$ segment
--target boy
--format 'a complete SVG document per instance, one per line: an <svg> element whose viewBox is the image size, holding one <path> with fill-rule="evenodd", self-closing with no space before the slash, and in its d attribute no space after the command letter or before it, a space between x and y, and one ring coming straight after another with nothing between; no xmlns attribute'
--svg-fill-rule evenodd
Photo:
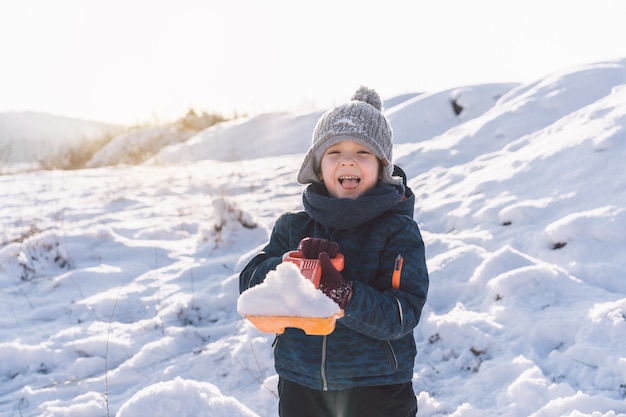
<svg viewBox="0 0 626 417"><path fill-rule="evenodd" d="M305 157L297 177L300 184L310 184L303 193L304 211L283 214L275 224L269 242L262 251L249 262L240 275L240 293L261 282L269 271L277 267L284 253L298 249L308 258L318 258L323 269L319 288L344 310L344 316L337 320L335 331L326 336L310 336L298 329L289 328L274 341L275 368L279 376L279 416L284 417L370 416L401 417L416 416L417 402L411 383L416 352L413 330L418 323L426 299L429 282L423 240L413 216L415 196L407 186L403 172L392 164L392 129L382 110L382 101L374 90L361 86L349 102L329 110L320 118L313 132L312 144ZM340 251L345 257L344 269L339 273L329 260Z"/></svg>

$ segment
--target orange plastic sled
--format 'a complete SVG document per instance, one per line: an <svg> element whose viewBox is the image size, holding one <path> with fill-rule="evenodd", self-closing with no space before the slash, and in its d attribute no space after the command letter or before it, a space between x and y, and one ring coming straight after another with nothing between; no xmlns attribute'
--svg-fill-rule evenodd
<svg viewBox="0 0 626 417"><path fill-rule="evenodd" d="M262 332L267 333L273 333L282 334L286 328L298 328L303 330L307 335L327 335L333 332L335 328L336 320L344 315L343 309L340 312L332 316L323 318L313 317L285 316L245 316L249 321L253 323L256 328Z"/></svg>
<svg viewBox="0 0 626 417"><path fill-rule="evenodd" d="M327 335L333 332L335 328L336 320L344 316L344 311L340 309L340 312L329 317L272 316L254 315L249 315L245 317L254 324L256 328L262 332L269 333L282 334L286 328L298 328L304 330L307 335ZM296 264L299 268L303 276L313 282L315 288L319 288L319 283L321 276L321 269L318 259L312 259L304 258L300 251L292 251L283 255L283 261ZM333 266L339 271L343 270L344 266L344 255L338 252L335 257L331 259Z"/></svg>

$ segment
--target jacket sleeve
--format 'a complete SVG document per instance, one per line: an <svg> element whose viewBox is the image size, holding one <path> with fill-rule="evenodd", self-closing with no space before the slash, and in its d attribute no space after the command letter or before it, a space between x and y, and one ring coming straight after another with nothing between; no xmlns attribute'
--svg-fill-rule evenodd
<svg viewBox="0 0 626 417"><path fill-rule="evenodd" d="M389 238L380 256L381 260L380 265L387 266L376 272L375 286L361 282L355 281L352 297L344 310L345 316L339 320L344 325L358 332L373 338L383 340L394 340L404 337L416 327L420 319L422 309L426 301L429 280L425 258L425 248L418 226L411 219L411 224L401 228ZM402 255L404 259L399 289L393 289L391 285L394 261L397 255Z"/></svg>
<svg viewBox="0 0 626 417"><path fill-rule="evenodd" d="M287 214L283 214L276 222L273 229L268 243L259 254L252 258L240 274L239 279L239 289L240 293L262 282L270 270L276 269L277 265L281 263L283 254L294 248L289 248L288 229L289 231L289 220Z"/></svg>

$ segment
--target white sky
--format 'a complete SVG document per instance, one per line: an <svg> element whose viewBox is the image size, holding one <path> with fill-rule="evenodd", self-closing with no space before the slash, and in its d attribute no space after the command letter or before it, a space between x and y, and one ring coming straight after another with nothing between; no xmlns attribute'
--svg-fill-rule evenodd
<svg viewBox="0 0 626 417"><path fill-rule="evenodd" d="M287 0L108 0L24 0L0 1L0 111L30 110L117 123L161 121L182 116L189 108L226 113L324 108L347 98L361 83L377 89L384 98L406 92L433 91L485 82L526 82L573 66L626 56L625 1L619 0L484 0L374 1L364 0L307 2Z"/></svg>

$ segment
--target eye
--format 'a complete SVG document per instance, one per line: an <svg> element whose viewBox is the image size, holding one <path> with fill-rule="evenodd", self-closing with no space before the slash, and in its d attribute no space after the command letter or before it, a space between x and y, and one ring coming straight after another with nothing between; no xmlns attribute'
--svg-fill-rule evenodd
<svg viewBox="0 0 626 417"><path fill-rule="evenodd" d="M358 156L367 157L375 155L368 149L361 149L356 152Z"/></svg>

